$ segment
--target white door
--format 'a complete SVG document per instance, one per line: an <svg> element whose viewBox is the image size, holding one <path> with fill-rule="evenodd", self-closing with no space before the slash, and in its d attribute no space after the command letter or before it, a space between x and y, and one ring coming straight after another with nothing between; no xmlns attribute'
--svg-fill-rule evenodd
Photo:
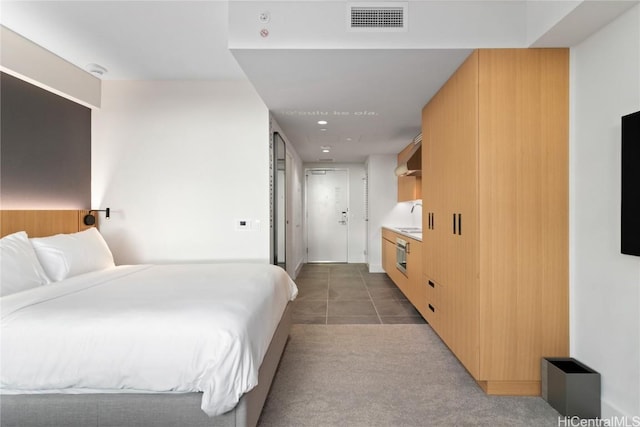
<svg viewBox="0 0 640 427"><path fill-rule="evenodd" d="M348 174L346 170L308 170L306 174L307 200L307 262L348 262Z"/></svg>

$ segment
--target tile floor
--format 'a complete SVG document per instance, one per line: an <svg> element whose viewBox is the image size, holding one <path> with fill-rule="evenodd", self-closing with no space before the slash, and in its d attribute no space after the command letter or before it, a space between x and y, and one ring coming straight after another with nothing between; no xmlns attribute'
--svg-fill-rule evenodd
<svg viewBox="0 0 640 427"><path fill-rule="evenodd" d="M299 289L299 294L293 306L293 323L309 324L393 324L426 323L418 312L385 273L368 273L366 264L305 264L295 281Z"/></svg>

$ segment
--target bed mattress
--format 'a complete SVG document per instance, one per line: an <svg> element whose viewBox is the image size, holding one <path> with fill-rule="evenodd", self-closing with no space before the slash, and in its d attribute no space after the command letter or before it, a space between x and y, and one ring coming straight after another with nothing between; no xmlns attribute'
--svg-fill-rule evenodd
<svg viewBox="0 0 640 427"><path fill-rule="evenodd" d="M0 365L0 394L64 393L170 393L203 392L201 409L212 417L233 409L242 395L257 385L259 367L286 306L297 294L296 286L282 268L261 264L190 264L186 265L156 265L122 266L82 275L1 298Z"/></svg>

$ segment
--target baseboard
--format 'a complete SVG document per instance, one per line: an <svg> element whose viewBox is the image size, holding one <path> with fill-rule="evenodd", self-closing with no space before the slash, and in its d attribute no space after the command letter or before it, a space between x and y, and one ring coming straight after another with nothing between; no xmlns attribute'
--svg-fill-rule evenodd
<svg viewBox="0 0 640 427"><path fill-rule="evenodd" d="M294 277L291 279L295 280L300 273L301 270L304 265L304 259L301 259L298 263L294 270Z"/></svg>
<svg viewBox="0 0 640 427"><path fill-rule="evenodd" d="M632 419L632 414L626 414L621 411L616 407L604 400L601 400L601 419L611 419L615 418L620 419L626 418L630 420Z"/></svg>
<svg viewBox="0 0 640 427"><path fill-rule="evenodd" d="M478 385L482 388L484 392L490 395L513 396L540 396L541 392L541 381L477 381Z"/></svg>
<svg viewBox="0 0 640 427"><path fill-rule="evenodd" d="M381 264L370 264L368 265L369 269L369 272L372 273L385 273L385 271L382 266Z"/></svg>

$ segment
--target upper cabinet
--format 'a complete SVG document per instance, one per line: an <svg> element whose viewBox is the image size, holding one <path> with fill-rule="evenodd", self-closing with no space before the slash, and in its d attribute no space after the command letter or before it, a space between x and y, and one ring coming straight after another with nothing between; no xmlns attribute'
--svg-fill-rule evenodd
<svg viewBox="0 0 640 427"><path fill-rule="evenodd" d="M568 184L569 54L568 49L481 49L473 53L423 109L423 176L426 191L423 200L423 279L427 285L427 320L486 392L492 394L540 394L540 357L568 356Z"/></svg>
<svg viewBox="0 0 640 427"><path fill-rule="evenodd" d="M420 134L406 147L398 154L398 166L396 169L396 174L398 177L398 202L402 202L416 200L422 198L422 180L421 176L422 170L422 136Z"/></svg>

